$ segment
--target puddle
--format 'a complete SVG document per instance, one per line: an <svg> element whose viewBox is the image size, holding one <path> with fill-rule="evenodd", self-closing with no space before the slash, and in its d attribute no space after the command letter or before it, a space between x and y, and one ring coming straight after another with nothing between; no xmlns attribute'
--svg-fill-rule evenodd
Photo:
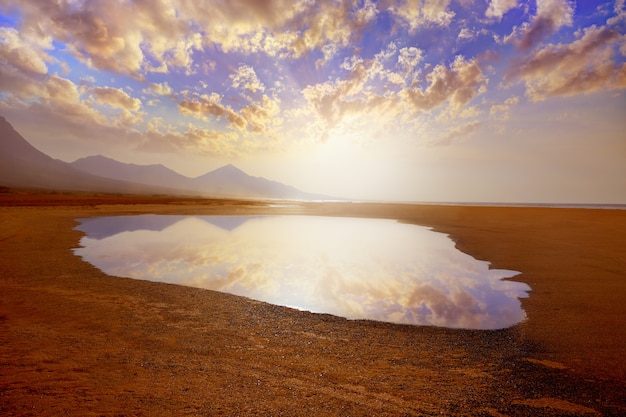
<svg viewBox="0 0 626 417"><path fill-rule="evenodd" d="M422 226L400 223L393 220L307 216L187 216L142 215L81 219L77 229L86 233L74 253L109 275L178 284L221 291L271 303L319 313L328 313L352 319L364 319L418 325L431 325L456 328L491 329L510 327L526 318L518 298L527 296L527 284L502 280L517 275L516 271L489 269L489 262L478 260L456 249L452 240L446 235Z"/></svg>

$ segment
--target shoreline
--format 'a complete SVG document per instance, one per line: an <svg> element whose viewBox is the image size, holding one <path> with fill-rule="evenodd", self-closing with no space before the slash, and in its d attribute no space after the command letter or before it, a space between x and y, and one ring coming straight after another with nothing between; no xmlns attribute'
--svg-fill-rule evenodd
<svg viewBox="0 0 626 417"><path fill-rule="evenodd" d="M0 411L23 413L31 406L39 407L36 414L53 415L64 409L80 415L124 413L129 414L250 415L266 413L296 415L362 414L366 410L382 415L421 415L438 412L453 415L555 415L550 413L613 415L625 412L626 375L621 358L626 356L624 318L626 293L623 274L626 266L618 254L625 253L626 212L618 210L563 209L516 207L425 206L370 203L299 203L295 206L272 207L248 201L137 197L65 196L60 201L40 196L15 207L0 198L1 227L0 309ZM357 321L293 310L211 291L106 276L71 253L82 233L71 229L78 217L144 213L175 214L311 214L390 218L426 226L450 236L461 251L491 263L491 267L522 271L511 279L531 285L530 298L520 299L528 320L507 330L458 330Z"/></svg>

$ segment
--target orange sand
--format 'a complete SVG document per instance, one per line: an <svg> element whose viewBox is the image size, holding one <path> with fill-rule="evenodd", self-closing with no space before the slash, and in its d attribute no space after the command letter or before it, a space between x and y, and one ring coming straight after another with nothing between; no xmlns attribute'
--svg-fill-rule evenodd
<svg viewBox="0 0 626 417"><path fill-rule="evenodd" d="M626 211L536 208L503 208L333 203L274 208L251 202L143 197L0 193L0 415L440 415L626 415L626 255ZM461 250L477 258L491 261L493 267L522 271L516 278L532 286L531 297L522 301L529 320L507 330L476 331L407 326L344 319L292 310L216 292L106 276L71 253L82 234L72 229L78 217L135 213L222 214L273 213L306 213L393 218L428 226L451 235Z"/></svg>

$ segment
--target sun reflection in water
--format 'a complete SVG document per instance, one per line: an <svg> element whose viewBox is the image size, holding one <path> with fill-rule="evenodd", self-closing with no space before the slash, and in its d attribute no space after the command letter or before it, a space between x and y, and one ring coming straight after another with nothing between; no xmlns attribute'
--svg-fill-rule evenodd
<svg viewBox="0 0 626 417"><path fill-rule="evenodd" d="M489 269L489 265L457 250L449 237L421 226L400 223L392 220L306 216L178 216L144 215L81 219L78 229L86 233L75 253L109 275L171 283L215 290L309 311L332 314L352 319L368 319L388 322L461 328L492 329L512 326L526 318L519 300L531 289L525 284L503 280L517 275L514 271Z"/></svg>

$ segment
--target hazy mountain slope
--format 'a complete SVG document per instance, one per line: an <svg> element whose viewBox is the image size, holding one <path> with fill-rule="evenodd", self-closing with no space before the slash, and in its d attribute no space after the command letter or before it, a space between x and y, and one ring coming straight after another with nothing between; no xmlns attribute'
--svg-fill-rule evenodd
<svg viewBox="0 0 626 417"><path fill-rule="evenodd" d="M295 199L330 199L326 196L303 192L293 187L281 183L250 175L230 164L195 178L189 178L161 165L140 165L124 163L99 155L79 159L69 165L87 173L115 179L137 182L152 185L162 185L204 195L212 195L238 197L257 198Z"/></svg>
<svg viewBox="0 0 626 417"><path fill-rule="evenodd" d="M293 187L263 178L251 176L232 165L228 165L195 178L188 178L162 165L140 165L123 163L100 155L78 159L70 164L52 158L33 147L14 129L7 120L0 115L0 186L22 187L64 190L114 192L127 193L194 194L209 196L222 196L252 198L298 199L310 200L331 199L326 196L302 192Z"/></svg>
<svg viewBox="0 0 626 417"><path fill-rule="evenodd" d="M251 176L234 166L230 164L196 178L193 180L199 189L211 190L216 193L226 193L238 195L247 195L251 197L281 198L292 199L328 199L328 197L303 192L293 187L274 181L268 180L264 178Z"/></svg>
<svg viewBox="0 0 626 417"><path fill-rule="evenodd" d="M14 187L39 188L61 190L139 193L171 193L171 190L159 187L147 187L141 184L119 181L88 174L75 169L65 162L53 159L35 148L18 133L4 117L0 116L0 185Z"/></svg>
<svg viewBox="0 0 626 417"><path fill-rule="evenodd" d="M185 189L191 189L190 179L162 165L142 165L123 163L100 155L96 155L78 159L68 165L84 172L103 177L152 185L172 188Z"/></svg>

